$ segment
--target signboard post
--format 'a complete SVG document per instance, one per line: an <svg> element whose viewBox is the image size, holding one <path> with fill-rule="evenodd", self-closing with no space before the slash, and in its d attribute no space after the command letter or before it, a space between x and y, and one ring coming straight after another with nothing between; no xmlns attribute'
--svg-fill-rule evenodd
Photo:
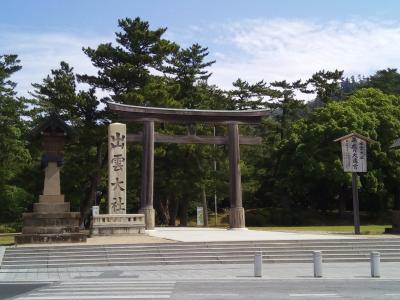
<svg viewBox="0 0 400 300"><path fill-rule="evenodd" d="M357 181L358 183L358 173L367 172L367 141L372 142L372 140L366 137L356 133L352 133L342 137L335 140L341 142L343 168L345 172L352 172L352 183L353 205L354 229L355 234L360 234L360 224L359 203Z"/></svg>
<svg viewBox="0 0 400 300"><path fill-rule="evenodd" d="M204 211L203 207L197 207L197 226L204 226Z"/></svg>

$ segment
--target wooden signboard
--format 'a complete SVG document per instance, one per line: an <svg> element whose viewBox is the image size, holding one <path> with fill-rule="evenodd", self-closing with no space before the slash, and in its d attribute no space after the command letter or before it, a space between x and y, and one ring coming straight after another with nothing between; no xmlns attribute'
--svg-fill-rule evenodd
<svg viewBox="0 0 400 300"><path fill-rule="evenodd" d="M358 173L363 172L367 172L367 145L366 141L354 135L353 136L345 139L341 140L342 152L342 156L343 168L345 172L354 172Z"/></svg>

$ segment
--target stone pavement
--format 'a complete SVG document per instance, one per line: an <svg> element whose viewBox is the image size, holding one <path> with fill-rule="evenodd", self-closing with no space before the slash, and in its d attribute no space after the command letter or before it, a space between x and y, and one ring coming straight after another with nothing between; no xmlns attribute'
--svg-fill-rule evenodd
<svg viewBox="0 0 400 300"><path fill-rule="evenodd" d="M184 227L156 227L155 230L147 230L146 234L134 235L97 236L89 237L86 243L72 243L46 244L46 246L90 245L132 244L157 243L190 242L203 242L246 241L290 240L327 240L331 239L378 238L398 238L398 235L364 235L356 236L352 234L338 234L319 232L271 231L253 230L233 230L222 228L185 227ZM17 247L42 247L44 244L22 244Z"/></svg>
<svg viewBox="0 0 400 300"><path fill-rule="evenodd" d="M164 238L153 236L146 234L139 234L135 235L126 235L104 236L98 236L88 237L86 243L65 243L43 244L21 244L16 247L40 247L47 246L56 247L86 245L102 245L125 244L137 244L160 243L171 243L175 242L175 241Z"/></svg>
<svg viewBox="0 0 400 300"><path fill-rule="evenodd" d="M203 242L226 241L256 241L279 240L306 240L341 239L353 239L358 237L363 238L371 238L378 237L382 238L382 236L372 236L364 235L356 236L352 234L340 234L305 232L270 231L252 230L234 230L219 228L173 227L158 227L153 231L145 231L151 236L171 240L185 242ZM384 235L385 238L392 237L389 235Z"/></svg>
<svg viewBox="0 0 400 300"><path fill-rule="evenodd" d="M26 269L22 269L10 270L0 269L0 282L6 282L67 281L81 279L112 279L137 278L141 280L177 280L210 279L255 279L253 276L253 264L237 264L203 265L167 265L145 266L101 267L60 268ZM313 265L304 263L278 264L263 264L263 279L313 279ZM323 263L323 278L328 279L366 279L370 278L370 267L369 263ZM400 263L381 263L381 278L375 280L393 279L400 280Z"/></svg>

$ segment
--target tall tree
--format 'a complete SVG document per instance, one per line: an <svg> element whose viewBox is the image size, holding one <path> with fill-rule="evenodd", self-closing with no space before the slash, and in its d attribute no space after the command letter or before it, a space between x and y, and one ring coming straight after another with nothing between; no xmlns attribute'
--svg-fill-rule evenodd
<svg viewBox="0 0 400 300"><path fill-rule="evenodd" d="M333 71L328 71L322 70L312 75L311 79L306 82L312 86L312 91L316 93L317 99L323 103L326 103L331 100L340 100L342 97L341 83L343 79L343 70L341 71L337 70Z"/></svg>
<svg viewBox="0 0 400 300"><path fill-rule="evenodd" d="M25 114L26 108L23 99L17 98L15 89L16 83L9 79L13 74L21 69L20 62L17 55L1 55L0 58L0 151L0 220L5 221L13 221L18 220L25 209L27 203L30 199L23 186L19 186L15 184L16 177L24 171L26 166L30 161L30 154L26 147L23 136L25 132L26 125L21 117Z"/></svg>
<svg viewBox="0 0 400 300"><path fill-rule="evenodd" d="M150 83L155 76L150 73L153 71L162 71L164 65L167 58L172 54L177 51L178 45L162 38L167 28L159 28L155 30L150 30L148 22L143 21L139 18L132 19L126 18L118 21L121 31L115 33L116 37L117 47L110 43L101 44L95 49L88 47L83 49L84 53L90 58L94 66L98 68L98 72L97 76L87 75L82 75L78 76L80 81L85 82L94 87L103 89L112 92L111 96L114 101L118 102L134 104L144 104L146 100L140 92Z"/></svg>
<svg viewBox="0 0 400 300"><path fill-rule="evenodd" d="M397 69L393 68L389 68L385 70L379 70L373 75L368 78L364 86L380 89L383 93L389 94L400 95L400 73L398 73Z"/></svg>
<svg viewBox="0 0 400 300"><path fill-rule="evenodd" d="M177 168L173 176L166 176L163 178L169 180L168 186L174 186L174 183L180 183L180 187L165 193L170 201L169 220L169 225L175 225L175 220L176 214L179 210L180 216L180 226L187 226L189 204L189 199L197 199L201 189L205 190L206 175L208 170L207 165L204 161L205 151L206 148L199 145L178 145L165 147L175 152L165 156L161 163L164 169L171 171L171 165L175 165ZM179 102L181 107L191 109L208 108L206 101L209 89L207 81L211 74L207 69L216 61L207 61L208 49L197 44L195 44L185 49L180 49L168 60L164 71L167 75L172 76L173 81L179 86L179 91L175 96L176 101ZM202 125L189 124L185 131L195 135L197 131L201 132L206 128ZM167 130L171 134L182 134L182 127L169 125ZM177 163L176 157L180 157L179 163ZM192 167L193 171L189 171Z"/></svg>
<svg viewBox="0 0 400 300"><path fill-rule="evenodd" d="M287 130L292 122L298 118L300 110L304 107L304 101L296 98L298 93L306 91L306 83L302 83L300 80L290 83L285 80L281 81L272 82L271 86L274 90L274 94L271 99L269 103L269 107L277 111L275 116L278 121L280 125L279 133L282 140L285 136Z"/></svg>
<svg viewBox="0 0 400 300"><path fill-rule="evenodd" d="M268 100L273 96L277 96L277 94L274 90L270 89L267 85L263 80L252 84L239 78L233 84L234 89L230 90L228 94L233 104L234 109L242 110L251 109L258 109L266 106Z"/></svg>
<svg viewBox="0 0 400 300"><path fill-rule="evenodd" d="M209 55L208 48L200 46L199 44L194 44L187 49L179 49L171 58L167 60L167 65L164 69L165 73L173 75L174 79L180 86L179 92L176 97L182 104L183 107L189 109L198 108L200 104L198 94L200 86L197 84L207 82L208 79L212 74L206 69L216 62L214 61L205 61L208 55Z"/></svg>

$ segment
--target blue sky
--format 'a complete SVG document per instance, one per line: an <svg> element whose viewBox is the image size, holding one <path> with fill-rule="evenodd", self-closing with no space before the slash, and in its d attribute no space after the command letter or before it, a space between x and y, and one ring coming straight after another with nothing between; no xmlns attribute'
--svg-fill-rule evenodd
<svg viewBox="0 0 400 300"><path fill-rule="evenodd" d="M210 69L213 73L211 82L225 88L230 88L233 81L240 77L251 82L263 79L270 81L285 79L294 80L301 78L305 79L313 73L321 69L344 69L347 75L370 74L379 69L390 67L400 67L400 1L365 1L282 0L278 1L260 0L237 1L215 0L192 1L188 0L163 1L87 0L38 0L34 1L6 0L0 4L0 54L13 53L20 55L24 69L13 77L19 83L18 88L19 95L26 95L31 83L40 81L62 60L69 62L78 73L95 73L94 69L81 50L82 46L94 47L100 43L113 41L119 18L138 16L150 22L151 28L168 27L166 37L185 47L197 42L210 48L210 59L216 59L217 63Z"/></svg>

